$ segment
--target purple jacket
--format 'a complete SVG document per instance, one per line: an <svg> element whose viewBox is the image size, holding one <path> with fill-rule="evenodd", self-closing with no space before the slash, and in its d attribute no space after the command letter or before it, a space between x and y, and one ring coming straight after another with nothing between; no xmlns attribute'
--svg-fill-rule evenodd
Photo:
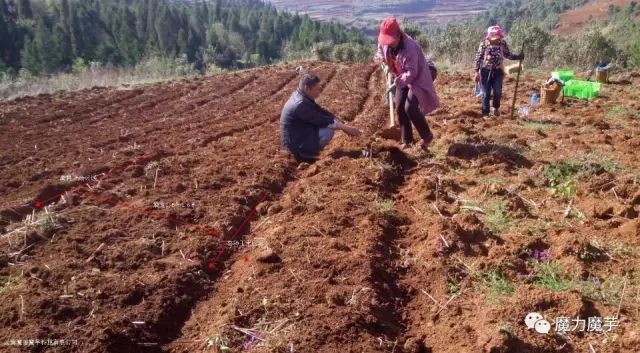
<svg viewBox="0 0 640 353"><path fill-rule="evenodd" d="M427 60L419 44L412 38L405 34L403 41L403 45L396 57L398 69L401 74L395 78L395 84L398 89L409 87L418 100L422 113L426 115L433 111L439 107L439 100L435 90L430 70L429 71L430 60ZM384 46L378 45L378 51L374 57L382 59L386 64L389 54L389 46Z"/></svg>

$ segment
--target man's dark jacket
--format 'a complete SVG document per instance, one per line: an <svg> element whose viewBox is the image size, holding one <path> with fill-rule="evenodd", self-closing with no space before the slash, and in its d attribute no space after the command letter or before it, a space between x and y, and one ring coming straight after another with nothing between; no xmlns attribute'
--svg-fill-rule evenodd
<svg viewBox="0 0 640 353"><path fill-rule="evenodd" d="M320 151L319 136L319 128L325 128L334 123L335 116L319 106L315 101L308 97L298 89L294 92L286 103L280 116L281 142L282 146L298 157L312 158L318 155Z"/></svg>

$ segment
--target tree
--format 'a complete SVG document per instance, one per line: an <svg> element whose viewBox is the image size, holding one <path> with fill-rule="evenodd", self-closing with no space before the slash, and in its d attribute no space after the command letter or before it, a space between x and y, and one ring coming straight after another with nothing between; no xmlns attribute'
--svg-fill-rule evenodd
<svg viewBox="0 0 640 353"><path fill-rule="evenodd" d="M147 33L147 29L148 15L149 3L148 5L149 0L138 0L135 6L136 24L136 31L137 35L140 40L145 41L148 39Z"/></svg>
<svg viewBox="0 0 640 353"><path fill-rule="evenodd" d="M184 28L180 28L178 32L177 41L178 53L182 54L182 53L186 54L188 52L187 39Z"/></svg>
<svg viewBox="0 0 640 353"><path fill-rule="evenodd" d="M285 44L299 52L310 51L315 43L325 40L339 44L347 42L364 42L364 38L335 22L321 24L308 17L279 12L272 6L257 0L176 1L172 0L116 0L110 1L89 0L0 0L0 58L5 66L18 69L22 66L37 74L70 69L80 60L105 62L135 66L143 57L156 55L173 60L178 55L199 69L211 63L224 67L263 64L282 58Z"/></svg>
<svg viewBox="0 0 640 353"><path fill-rule="evenodd" d="M552 39L552 37L550 33L536 24L526 21L517 21L509 32L509 38L510 50L513 52L520 52L524 42L525 53L525 60L531 66L537 66L544 60L546 47L548 46Z"/></svg>
<svg viewBox="0 0 640 353"><path fill-rule="evenodd" d="M21 66L25 69L34 74L38 74L42 71L42 67L37 48L34 39L28 38L25 42L25 44L21 52Z"/></svg>
<svg viewBox="0 0 640 353"><path fill-rule="evenodd" d="M17 2L18 14L20 18L25 18L29 19L33 18L33 14L30 0L20 0Z"/></svg>
<svg viewBox="0 0 640 353"><path fill-rule="evenodd" d="M117 43L120 53L126 65L134 65L140 57L138 41L136 35L136 28L135 15L126 7L122 9L121 18L121 23L119 27Z"/></svg>
<svg viewBox="0 0 640 353"><path fill-rule="evenodd" d="M155 24L155 28L158 38L159 49L166 54L172 56L176 54L177 50L177 39L178 27L172 12L169 6L163 5L159 10Z"/></svg>
<svg viewBox="0 0 640 353"><path fill-rule="evenodd" d="M70 35L72 50L74 57L82 56L85 55L85 51L84 40L79 17L78 12L78 8L74 6L71 10L70 27Z"/></svg>
<svg viewBox="0 0 640 353"><path fill-rule="evenodd" d="M636 68L640 68L640 42L636 41L630 51L629 60L630 65Z"/></svg>

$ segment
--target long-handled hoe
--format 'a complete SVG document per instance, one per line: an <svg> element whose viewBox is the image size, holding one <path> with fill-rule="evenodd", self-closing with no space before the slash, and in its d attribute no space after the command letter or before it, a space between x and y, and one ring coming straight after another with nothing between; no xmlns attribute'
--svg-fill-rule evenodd
<svg viewBox="0 0 640 353"><path fill-rule="evenodd" d="M389 91L387 97L389 104L389 128L384 129L378 134L383 138L388 139L395 140L399 141L401 137L400 130L395 124L395 108L394 95L392 91ZM393 83L393 79L391 73L387 73L387 90ZM385 72L388 70L384 70Z"/></svg>

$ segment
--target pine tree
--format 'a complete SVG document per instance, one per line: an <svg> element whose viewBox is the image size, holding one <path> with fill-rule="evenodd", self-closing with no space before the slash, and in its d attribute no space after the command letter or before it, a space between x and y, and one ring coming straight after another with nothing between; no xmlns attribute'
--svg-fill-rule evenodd
<svg viewBox="0 0 640 353"><path fill-rule="evenodd" d="M148 10L149 6L148 4L149 0L138 0L135 5L136 25L136 30L137 36L141 41L145 41L148 39L147 32L147 26Z"/></svg>
<svg viewBox="0 0 640 353"><path fill-rule="evenodd" d="M137 41L135 15L126 7L124 7L121 12L122 19L121 24L119 27L117 44L121 55L126 65L134 65L140 57L139 48Z"/></svg>
<svg viewBox="0 0 640 353"><path fill-rule="evenodd" d="M62 52L60 54L60 62L65 65L70 65L74 57L73 53L73 49L71 35L71 21L70 8L68 0L62 0L60 12L61 12L61 21L56 28L60 32L56 34L60 37L60 44Z"/></svg>
<svg viewBox="0 0 640 353"><path fill-rule="evenodd" d="M184 28L180 28L178 32L177 41L178 52L179 54L188 53L187 38Z"/></svg>
<svg viewBox="0 0 640 353"><path fill-rule="evenodd" d="M33 14L30 0L20 0L17 2L18 14L20 18L25 18L29 19L33 18Z"/></svg>
<svg viewBox="0 0 640 353"><path fill-rule="evenodd" d="M159 9L155 24L155 30L158 36L158 44L161 51L171 56L175 55L177 50L177 37L178 27L173 15L169 6L163 4Z"/></svg>
<svg viewBox="0 0 640 353"><path fill-rule="evenodd" d="M83 57L86 55L84 43L83 33L82 33L80 21L78 13L79 10L77 6L73 6L71 9L70 30L70 34L73 56L76 57Z"/></svg>
<svg viewBox="0 0 640 353"><path fill-rule="evenodd" d="M42 65L39 56L37 48L35 42L32 38L27 38L27 39L21 52L21 66L28 71L33 74L39 74L42 70Z"/></svg>

